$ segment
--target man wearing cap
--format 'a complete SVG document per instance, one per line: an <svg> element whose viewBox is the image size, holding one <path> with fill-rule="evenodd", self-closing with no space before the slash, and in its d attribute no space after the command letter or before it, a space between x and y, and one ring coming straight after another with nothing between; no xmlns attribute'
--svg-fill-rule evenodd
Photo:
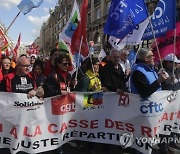
<svg viewBox="0 0 180 154"><path fill-rule="evenodd" d="M163 66L166 71L167 72L169 76L167 80L162 84L162 89L165 90L179 90L180 88L180 79L178 75L177 64L180 64L180 59L179 61L175 55L171 53L172 54L168 54L164 59L163 62Z"/></svg>

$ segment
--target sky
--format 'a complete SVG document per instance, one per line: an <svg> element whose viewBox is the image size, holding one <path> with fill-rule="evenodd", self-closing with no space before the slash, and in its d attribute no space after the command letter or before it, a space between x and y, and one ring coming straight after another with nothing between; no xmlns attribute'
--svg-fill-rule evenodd
<svg viewBox="0 0 180 154"><path fill-rule="evenodd" d="M41 6L37 8L35 8L29 13L25 15L22 13L21 13L11 27L8 32L8 35L14 43L15 45L16 43L19 35L21 32L21 44L29 45L33 43L34 39L38 36L39 36L40 28L43 22L47 21L47 20L49 16L49 9L52 8L54 9L55 5L57 4L58 0L44 0ZM21 0L0 0L0 20L6 27L7 28L11 23L16 16L18 14L19 10L17 7Z"/></svg>

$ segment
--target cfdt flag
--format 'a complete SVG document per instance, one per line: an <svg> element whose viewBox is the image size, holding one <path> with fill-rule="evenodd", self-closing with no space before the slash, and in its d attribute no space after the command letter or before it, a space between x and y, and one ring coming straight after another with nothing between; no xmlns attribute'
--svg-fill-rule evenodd
<svg viewBox="0 0 180 154"><path fill-rule="evenodd" d="M142 42L141 40L144 32L149 22L148 17L147 19L142 22L143 23L138 24L136 29L133 30L131 34L126 35L124 39L119 39L113 36L110 36L108 42L109 40L109 42L112 46L115 49L119 51L125 47L127 45L136 45L141 43Z"/></svg>
<svg viewBox="0 0 180 154"><path fill-rule="evenodd" d="M112 0L108 15L107 21L104 28L104 33L114 37L122 39L128 34L132 32L140 22L144 21L148 16L146 5L144 2L144 0L133 0L133 3L132 0Z"/></svg>
<svg viewBox="0 0 180 154"><path fill-rule="evenodd" d="M43 0L23 0L18 4L17 8L18 7L21 12L25 15L30 12L33 8L37 8L38 7L42 4Z"/></svg>
<svg viewBox="0 0 180 154"><path fill-rule="evenodd" d="M71 40L73 35L74 35L74 33L76 30L80 20L80 15L78 6L76 0L74 2L74 4L73 9L70 17L64 28L62 32L60 33L59 38L65 41L66 43L71 44Z"/></svg>
<svg viewBox="0 0 180 154"><path fill-rule="evenodd" d="M176 20L176 0L159 0L159 1L155 10L152 16L151 21L153 28L155 36L155 37L159 37L166 34L166 32L170 30L175 28ZM143 35L143 40L146 40L153 39L153 34L152 29L150 24L149 24L146 29Z"/></svg>

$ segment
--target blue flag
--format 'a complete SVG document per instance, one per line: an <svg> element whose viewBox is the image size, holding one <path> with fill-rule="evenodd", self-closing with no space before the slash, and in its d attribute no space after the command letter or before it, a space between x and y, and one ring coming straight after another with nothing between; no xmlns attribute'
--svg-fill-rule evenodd
<svg viewBox="0 0 180 154"><path fill-rule="evenodd" d="M176 20L176 0L159 0L159 1L155 10L152 16L151 21L155 35L155 37L161 37L161 36L166 34L166 32L175 28ZM149 24L146 29L143 35L143 38L141 39L146 40L153 39L153 34L152 29L150 24Z"/></svg>
<svg viewBox="0 0 180 154"><path fill-rule="evenodd" d="M23 12L24 16L25 15L30 12L33 8L37 8L38 7L42 4L43 0L23 0L18 4L17 8L18 7L21 12Z"/></svg>
<svg viewBox="0 0 180 154"><path fill-rule="evenodd" d="M123 39L127 34L132 33L132 32L140 22L144 21L148 16L146 4L145 5L144 0L112 0L108 15L107 21L104 28L104 33L108 35L113 36L117 38Z"/></svg>

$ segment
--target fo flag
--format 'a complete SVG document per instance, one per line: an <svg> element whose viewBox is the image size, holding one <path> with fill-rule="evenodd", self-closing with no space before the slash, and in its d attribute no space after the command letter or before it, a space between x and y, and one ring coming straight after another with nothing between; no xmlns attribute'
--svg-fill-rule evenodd
<svg viewBox="0 0 180 154"><path fill-rule="evenodd" d="M117 38L123 39L127 34L132 33L132 32L140 22L144 21L148 16L147 11L146 4L145 6L144 0L133 0L133 3L132 0L112 0L108 16L107 21L104 28L104 33Z"/></svg>
<svg viewBox="0 0 180 154"><path fill-rule="evenodd" d="M24 16L25 15L30 12L33 8L37 8L38 7L42 4L43 0L23 0L18 4L17 8L18 7L21 12L23 12Z"/></svg>
<svg viewBox="0 0 180 154"><path fill-rule="evenodd" d="M155 10L152 16L151 21L155 35L156 38L166 34L166 32L175 28L176 20L175 22L176 16L176 0L159 0L159 1ZM152 29L150 24L149 24L146 29L143 35L143 40L146 40L153 39L153 34Z"/></svg>

